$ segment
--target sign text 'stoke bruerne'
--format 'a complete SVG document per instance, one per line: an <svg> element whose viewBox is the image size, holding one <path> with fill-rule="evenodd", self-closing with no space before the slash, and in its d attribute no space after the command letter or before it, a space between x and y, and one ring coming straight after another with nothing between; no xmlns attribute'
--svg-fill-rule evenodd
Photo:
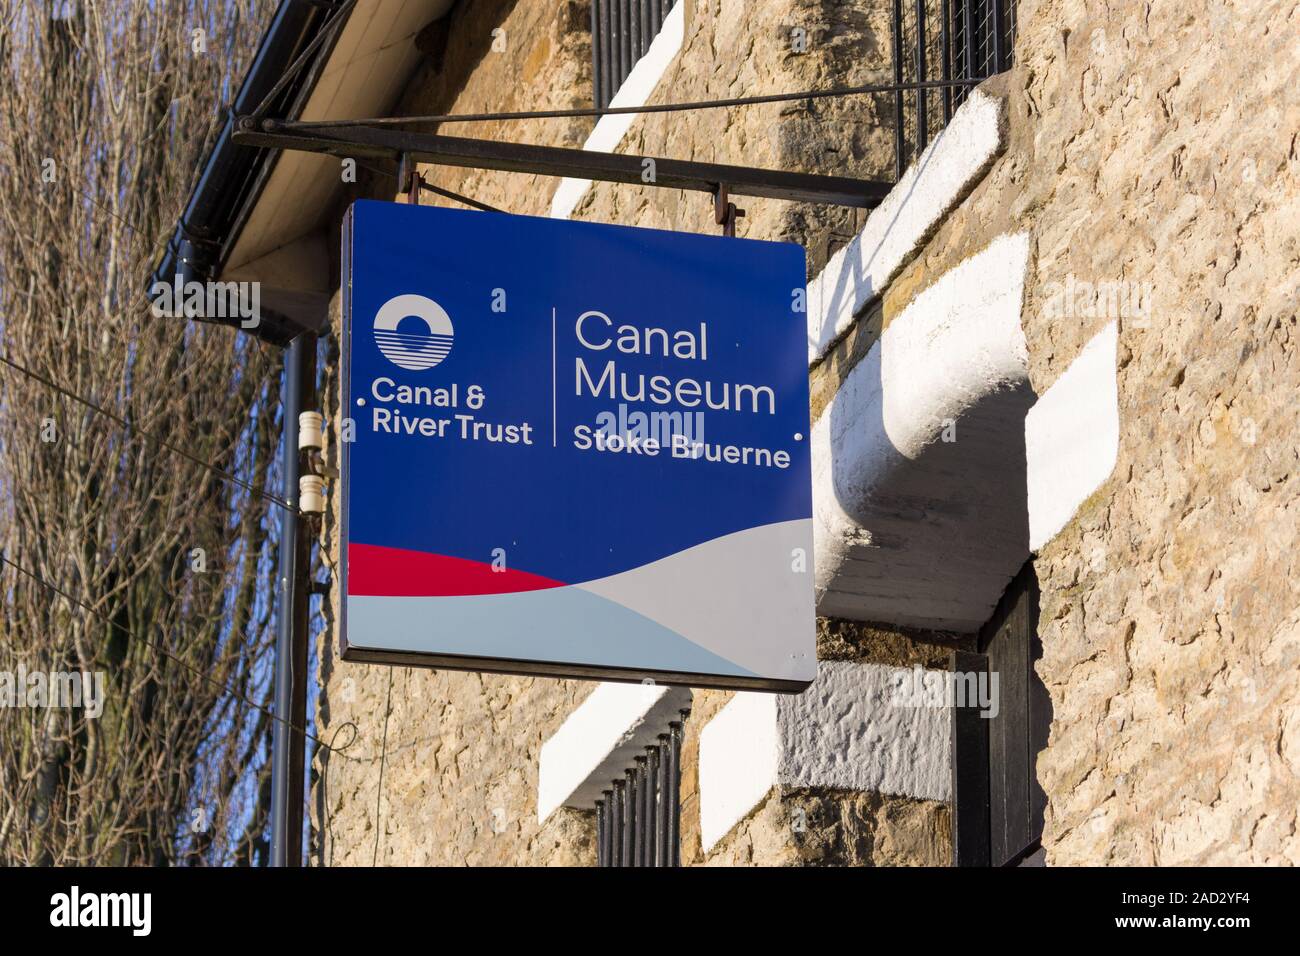
<svg viewBox="0 0 1300 956"><path fill-rule="evenodd" d="M781 690L801 690L815 675L811 508L803 250L796 245L360 200L347 215L343 264L343 393L353 441L342 444L343 654L344 659L533 674Z"/></svg>

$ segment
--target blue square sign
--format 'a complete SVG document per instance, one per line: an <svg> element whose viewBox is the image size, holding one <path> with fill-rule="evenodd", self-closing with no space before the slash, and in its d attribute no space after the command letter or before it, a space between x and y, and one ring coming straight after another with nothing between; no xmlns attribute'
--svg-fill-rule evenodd
<svg viewBox="0 0 1300 956"><path fill-rule="evenodd" d="M816 672L803 249L797 245L374 201L357 201L345 221L343 267L343 659L544 675L790 691L805 688Z"/></svg>

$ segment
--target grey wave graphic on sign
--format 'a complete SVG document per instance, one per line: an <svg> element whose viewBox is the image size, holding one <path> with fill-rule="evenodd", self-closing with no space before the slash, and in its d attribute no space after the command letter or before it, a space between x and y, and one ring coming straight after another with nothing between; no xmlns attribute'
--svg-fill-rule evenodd
<svg viewBox="0 0 1300 956"><path fill-rule="evenodd" d="M437 366L448 356L454 341L454 330L449 315L436 301L417 294L402 294L389 299L377 312L374 322L375 341L382 354L395 365L411 371L422 371ZM402 320L409 317L419 318L426 328L413 331L398 332L398 327Z"/></svg>
<svg viewBox="0 0 1300 956"><path fill-rule="evenodd" d="M451 597L347 597L348 644L361 648L614 667L642 670L679 671L750 677L759 675L704 648L656 622L600 596L569 586L525 592Z"/></svg>

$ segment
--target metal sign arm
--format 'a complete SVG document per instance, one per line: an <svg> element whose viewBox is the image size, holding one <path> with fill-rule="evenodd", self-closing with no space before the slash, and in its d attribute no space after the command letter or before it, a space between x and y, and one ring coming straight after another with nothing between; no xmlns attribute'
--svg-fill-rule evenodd
<svg viewBox="0 0 1300 956"><path fill-rule="evenodd" d="M240 145L317 152L348 158L372 157L393 160L405 154L422 163L674 188L715 194L724 183L730 194L873 209L892 188L892 183L830 176L544 146L455 137L359 125L325 128L300 127L290 121L239 117L231 140Z"/></svg>

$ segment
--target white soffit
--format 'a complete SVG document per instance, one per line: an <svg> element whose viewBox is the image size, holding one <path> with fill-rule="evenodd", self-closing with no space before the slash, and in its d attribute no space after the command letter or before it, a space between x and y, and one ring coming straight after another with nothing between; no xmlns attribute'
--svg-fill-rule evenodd
<svg viewBox="0 0 1300 956"><path fill-rule="evenodd" d="M950 791L949 742L949 708L906 693L917 677L912 670L867 662L822 661L814 684L798 696L739 692L703 729L700 736L699 787L702 844L706 853L761 802L773 787L847 790L946 801Z"/></svg>
<svg viewBox="0 0 1300 956"><path fill-rule="evenodd" d="M299 118L304 121L363 118L385 115L399 96L420 57L414 45L414 37L425 25L449 12L455 0L358 0ZM341 188L340 161L334 157L295 151L282 152L228 260L229 272L322 227L332 208L337 191Z"/></svg>
<svg viewBox="0 0 1300 956"><path fill-rule="evenodd" d="M1119 420L1116 370L1118 338L1118 324L1114 320L1088 342L1064 373L1051 385L1026 416L1025 428L1028 476L1028 506L1031 549L1036 552L1065 527L1080 505L1109 477L1117 461L1119 445Z"/></svg>
<svg viewBox="0 0 1300 956"><path fill-rule="evenodd" d="M1024 418L1035 397L1029 384L1027 347L1020 322L1029 247L1027 233L1004 235L939 278L898 315L847 378L812 429L816 595L819 615L965 632L974 631L987 620L1010 579L1029 555Z"/></svg>
<svg viewBox="0 0 1300 956"><path fill-rule="evenodd" d="M658 736L666 732L670 722L680 720L680 711L690 708L691 690L654 684L626 684L605 682L601 684L572 712L558 730L542 746L539 764L538 793L538 820L543 821L561 806L590 810L610 783L633 765L634 757L644 755L646 747L656 744Z"/></svg>
<svg viewBox="0 0 1300 956"><path fill-rule="evenodd" d="M976 88L934 140L868 218L862 232L847 246L838 251L808 287L808 361L812 365L822 358L831 345L853 325L855 315L885 288L949 213L979 181L997 156L1006 148L1005 102Z"/></svg>
<svg viewBox="0 0 1300 956"><path fill-rule="evenodd" d="M684 39L684 10L686 3L681 1L670 11L646 53L635 65L610 102L610 107L638 107L646 104L681 47ZM584 143L583 150L611 153L615 151L638 114L618 114L601 117ZM562 219L569 218L592 184L592 180L564 178L552 198L550 217Z"/></svg>

